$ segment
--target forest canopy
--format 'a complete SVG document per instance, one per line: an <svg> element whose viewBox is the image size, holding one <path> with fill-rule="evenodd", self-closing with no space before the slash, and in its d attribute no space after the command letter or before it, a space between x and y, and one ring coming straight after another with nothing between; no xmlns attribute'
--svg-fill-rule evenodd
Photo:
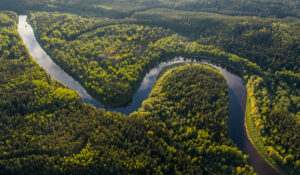
<svg viewBox="0 0 300 175"><path fill-rule="evenodd" d="M260 146L260 153L281 171L290 174L297 174L299 155L299 140L296 134L300 131L299 118L299 87L300 78L298 70L299 50L299 38L297 34L299 26L296 18L289 21L284 21L276 19L259 18L260 22L256 22L254 18L240 17L218 16L205 13L199 13L200 17L187 17L196 20L192 24L202 21L208 23L207 27L202 27L199 38L193 41L189 38L197 35L187 36L181 29L177 29L178 34L173 30L177 24L184 26L194 26L183 22L185 18L177 20L172 17L184 12L173 11L165 16L159 17L162 21L155 22L153 17L147 18L149 14L154 14L146 11L144 16L135 15L131 18L121 20L100 18L96 20L73 15L54 13L31 13L31 21L43 46L55 61L78 80L95 96L103 103L109 106L123 103L131 97L136 90L146 72L153 67L163 61L172 59L177 56L184 56L188 58L201 58L212 59L227 66L231 67L247 81L247 90L251 111L249 115L254 128L251 132L256 133L255 138ZM249 85L258 81L264 81L260 85L254 88ZM280 128L281 141L276 134L278 125L285 126ZM270 36L270 39L262 41L260 36ZM208 26L217 26L215 34ZM272 123L269 118L277 121L277 126ZM236 53L236 55L221 50L228 50ZM190 32L196 32L197 26L195 29L191 28ZM225 19L227 25L221 25ZM82 27L84 31L78 33ZM288 39L281 39L282 35ZM91 54L88 50L95 50ZM216 35L220 40L215 40ZM159 27L162 23L164 28ZM216 31L223 31L223 34ZM244 58L237 55L244 55ZM92 20L96 23L88 22ZM256 45L260 48L252 47ZM128 50L124 48L134 48Z"/></svg>
<svg viewBox="0 0 300 175"><path fill-rule="evenodd" d="M294 0L151 0L1 0L0 27L0 174L28 174L33 173L56 174L74 174L91 173L116 174L120 172L136 174L152 174L157 173L182 174L252 174L253 170L246 162L246 157L237 149L228 136L227 122L228 116L228 93L224 78L214 69L199 65L183 65L167 70L159 79L149 97L138 111L128 116L113 112L108 112L83 103L76 92L53 80L29 55L16 29L19 14L27 14L39 43L57 64L82 84L89 94L106 106L113 107L127 104L137 90L146 73L163 61L168 61L178 56L195 59L208 59L228 68L243 78L247 89L247 110L245 118L248 133L258 152L281 174L300 174L300 82L300 0Z"/></svg>
<svg viewBox="0 0 300 175"><path fill-rule="evenodd" d="M111 1L103 0L27 0L2 0L0 3L0 9L20 11L19 12L38 10L39 11L59 11L75 13L83 15L89 15L101 17L120 18L128 17L134 13L140 11L157 8L164 8L189 11L193 11L212 12L222 14L238 16L238 15L245 16L280 17L278 18L287 17L300 17L300 2L297 0L287 0L283 1L279 0L253 0L249 1L241 0L150 0L109 0Z"/></svg>
<svg viewBox="0 0 300 175"><path fill-rule="evenodd" d="M0 57L0 126L0 174L93 174L142 173L151 174L155 173L214 174L253 174L253 169L246 163L246 157L234 145L228 135L227 123L228 117L228 92L225 80L219 72L206 66L196 65L184 65L171 70L177 73L168 72L158 81L150 99L146 101L140 111L127 116L114 112L106 112L102 109L96 109L89 105L85 105L79 97L76 92L68 89L52 79L32 60L21 41L16 29L17 14L10 12L0 12L1 25L6 29L1 31L1 37L14 37L15 39L3 44L1 52L10 51L10 56ZM155 112L148 108L154 99L156 106L152 106L161 110L169 107L169 110ZM183 84L176 83L183 76L188 77ZM196 112L204 106L203 113ZM164 92L168 92L167 96L161 96ZM185 111L186 107L190 108L190 112ZM166 115L157 115L162 112ZM20 58L17 53L23 55ZM168 104L163 108L159 107Z"/></svg>

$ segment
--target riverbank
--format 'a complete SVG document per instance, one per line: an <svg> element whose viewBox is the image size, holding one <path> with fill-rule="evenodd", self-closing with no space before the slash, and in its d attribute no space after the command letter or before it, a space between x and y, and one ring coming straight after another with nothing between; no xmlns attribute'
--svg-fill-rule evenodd
<svg viewBox="0 0 300 175"><path fill-rule="evenodd" d="M264 144L262 141L262 139L259 132L256 128L250 112L251 110L250 97L248 96L246 105L245 120L245 129L248 137L250 141L255 148L258 152L270 166L272 166L276 171L282 175L289 175L280 167L279 167L275 160L271 159L268 155L265 150Z"/></svg>
<svg viewBox="0 0 300 175"><path fill-rule="evenodd" d="M246 93L244 84L243 79L239 76L233 74L218 65L207 63L209 65L217 69L225 76L227 80L227 84L230 90L229 93L231 93L230 98L230 102L229 106L230 110L230 119L229 123L232 122L229 126L231 135L235 135L232 140L236 143L240 150L246 150L247 154L251 157L251 153L257 153L257 151L251 147L245 147L244 143L249 142L248 138L244 135L240 135L245 130L243 123L245 113L244 112L244 106L246 99ZM157 60L154 60L156 64L150 64L153 65L149 67L149 72L144 78L141 84L140 88L135 94L133 98L133 102L128 106L116 109L114 108L108 109L111 111L116 111L124 113L130 113L134 111L139 108L141 104L144 100L148 98L149 93L150 93L155 81L158 74L163 68L172 64L177 63L176 60L166 61L171 59L169 54L169 57L164 57L165 61L161 59ZM242 70L248 68L251 70L260 70L256 65L238 57L224 52L219 52L220 55L217 55L218 50L209 50L212 48L196 45L190 45L186 51L186 53L191 53L187 56L195 58L198 54L198 58L205 57L211 57L216 56L218 62L227 62L228 64L232 63L235 67L241 65L239 68ZM25 43L28 47L31 54L36 54L32 57L36 60L40 61L39 64L41 64L40 62L45 60L40 58L39 53L46 54L43 50L39 45L35 38L34 34L27 31L32 26L27 26L29 27L23 29L23 35L29 41ZM51 69L44 68L49 74L54 73L56 77L53 78L59 78L67 72L62 71L58 74ZM77 88L72 86L80 86L83 90L83 87L79 84L70 83L67 81L74 81L73 77L69 77L70 79L66 80L69 85L68 87L72 89ZM264 160L259 157L254 157L251 159L259 159L258 162L264 162ZM181 58L183 62L189 62L193 61L196 62L196 60L190 60ZM264 172L264 169L268 169L270 167L263 167L260 171ZM56 64L53 62L49 62L46 66L52 66L48 64ZM92 98L91 101L96 103L96 100ZM151 79L146 79L148 75ZM245 72L240 71L241 75Z"/></svg>

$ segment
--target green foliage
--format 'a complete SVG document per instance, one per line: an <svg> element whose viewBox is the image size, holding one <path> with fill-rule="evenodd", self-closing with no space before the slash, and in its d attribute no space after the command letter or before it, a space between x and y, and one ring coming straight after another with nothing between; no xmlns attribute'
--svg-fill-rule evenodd
<svg viewBox="0 0 300 175"><path fill-rule="evenodd" d="M175 70L177 72L174 77L169 73L157 83L157 88L162 87L160 92L154 90L149 101L156 95L163 97L166 91L173 91L175 96L168 95L159 101L162 107L167 100L170 108L168 116L157 116L157 111L149 112L144 109L129 116L124 116L119 113L106 112L102 109L96 109L83 103L75 91L70 90L50 78L37 64L33 62L21 41L16 29L16 22L5 24L8 33L3 32L3 36L12 35L17 39L8 41L7 50L13 54L13 49L16 45L21 56L10 58L0 58L0 174L152 174L157 173L174 174L253 174L252 168L247 165L246 158L233 144L228 135L227 127L228 109L228 98L225 80L217 71L205 66L195 65L187 65ZM0 19L13 21L14 13L1 12ZM181 85L176 82L183 77L188 77ZM205 110L209 114L195 112L200 109ZM189 112L184 111L187 107L191 107ZM131 29L138 30L135 25ZM190 88L194 90L189 93ZM180 89L185 89L181 93ZM287 157L287 161L291 158Z"/></svg>
<svg viewBox="0 0 300 175"><path fill-rule="evenodd" d="M252 169L246 163L246 157L241 154L233 145L229 137L227 128L228 110L228 97L225 79L217 71L202 65L186 65L175 69L168 72L158 80L152 93L149 99L145 101L141 109L127 117L119 116L114 113L107 113L108 116L97 119L100 123L98 127L94 132L90 133L89 144L78 154L67 158L61 159L64 161L62 169L67 173L76 172L79 174L91 169L95 172L114 174L121 172L128 173L145 173L150 174L159 173L168 174L172 173L183 174L238 174L238 172L244 174L253 174ZM182 85L177 84L179 78L181 81L183 76L187 78ZM210 106L205 108L203 113L196 112L204 106ZM182 110L190 106L190 113ZM207 156L208 158L215 161L207 161ZM192 107L189 102L193 102Z"/></svg>
<svg viewBox="0 0 300 175"><path fill-rule="evenodd" d="M287 126L286 120L294 118L296 122L292 122L295 128L299 128L299 92L298 59L299 27L297 19L281 20L270 18L244 17L235 17L215 15L205 13L168 10L164 12L155 9L134 14L131 19L119 21L112 19L110 24L107 19L92 19L97 25L91 25L90 19L60 14L40 13L33 13L30 18L44 46L56 61L85 86L91 94L99 98L101 102L109 106L124 104L130 98L137 88L142 78L148 70L161 62L176 56L183 56L197 58L209 58L221 63L230 67L247 80L253 75L261 77L265 83L261 85L262 89L256 89L257 93L264 93L260 96L250 96L258 102L256 108L251 109L253 113L251 117L273 115L275 109L282 109L287 113L286 118L280 116L277 121ZM260 120L255 120L255 126L259 134L257 139L263 143L268 140L263 146L267 156L273 160L275 156L269 156L267 148L290 149L287 145L277 141L275 137L265 136L265 133L271 133L274 129L265 126L273 126L272 122L266 117L256 117ZM283 171L295 172L297 158L283 158L289 155L286 151L278 151L279 158L281 155L283 161L276 161L277 167L282 167ZM151 24L168 28L193 38L196 42L190 42L179 36L165 29L154 27L148 27L141 24ZM249 59L242 58L236 55L225 52L212 46L201 45L201 43L217 45L217 47L248 57ZM289 131L291 138L296 138L298 130L294 129ZM291 147L297 147L298 142L288 142ZM133 36L141 39L136 40L127 39ZM285 127L281 127L281 133L287 132ZM156 38L152 35L153 31L157 32ZM101 25L101 20L104 20L106 25ZM62 26L69 26L67 31ZM75 35L69 35L74 30ZM105 50L106 46L112 50ZM84 32L79 32L82 27ZM71 51L74 47L78 50ZM137 48L142 48L136 53ZM92 50L95 54L88 52ZM135 30L139 28L144 30Z"/></svg>
<svg viewBox="0 0 300 175"><path fill-rule="evenodd" d="M14 28L17 22L17 15L14 13L10 12L0 13L0 28L1 26L0 35L0 59L13 59L21 57L22 55L20 50L24 50L24 48L21 43L18 36L16 34L17 32L15 28Z"/></svg>
<svg viewBox="0 0 300 175"><path fill-rule="evenodd" d="M2 0L0 3L0 9L20 11L30 11L34 10L39 11L66 11L79 14L98 16L103 16L117 18L122 18L127 17L136 12L156 8L163 8L191 11L199 11L221 13L219 14L250 16L264 16L286 17L290 16L295 17L300 17L299 0L287 0L283 1L279 0L253 0L249 1L241 0L109 0L111 1L103 0L31 0Z"/></svg>
<svg viewBox="0 0 300 175"><path fill-rule="evenodd" d="M163 37L168 36L170 32L161 28L153 28L135 25L111 25L99 27L100 24L107 22L99 19L95 22L91 19L83 18L67 15L53 15L45 13L32 14L32 20L36 27L41 41L49 52L56 62L82 83L89 92L98 96L99 101L111 106L128 102L128 94L132 95L137 87L142 75L145 74L145 67L147 64L147 58L143 60L139 58L148 47L150 43L154 42Z"/></svg>
<svg viewBox="0 0 300 175"><path fill-rule="evenodd" d="M169 132L162 136L173 146L169 150L175 152L181 156L186 157L185 161L190 161L200 166L199 168L191 172L188 168L181 173L186 174L198 173L209 174L220 174L237 174L237 169L232 167L246 160L241 153L234 148L229 136L227 127L228 113L228 90L226 86L226 80L222 77L218 71L212 68L198 64L186 64L171 69L167 71L157 80L153 89L148 99L144 101L139 111L131 115L134 116L143 114L147 120L159 120ZM209 157L216 160L216 162L208 162L205 157ZM239 167L244 173L248 172L247 167ZM159 134L154 129L154 136ZM189 167L189 162L184 163ZM180 153L180 150L186 151ZM229 161L233 159L236 161ZM201 167L205 167L203 170Z"/></svg>
<svg viewBox="0 0 300 175"><path fill-rule="evenodd" d="M101 102L108 106L116 106L126 104L138 87L143 77L149 69L162 62L178 55L185 56L214 58L218 61L236 66L241 74L245 74L247 70L256 73L261 73L260 68L247 60L234 55L223 52L215 48L185 41L180 36L173 34L169 31L161 28L138 25L127 24L117 25L110 25L103 27L95 27L91 26L93 19L79 17L62 14L42 13L32 13L31 20L44 47L54 60L70 74L82 83L84 87ZM97 19L95 24L101 23L101 19ZM78 32L82 27L84 32ZM68 39L72 36L72 41Z"/></svg>
<svg viewBox="0 0 300 175"><path fill-rule="evenodd" d="M299 113L294 114L289 111L299 112L299 105L299 98L288 94L293 94L286 84L282 83L278 85L275 100L277 101L276 106L272 106L271 102L272 96L267 89L263 79L260 77L252 76L248 81L247 87L248 103L247 107L248 115L247 117L250 135L252 139L255 143L257 148L266 158L282 172L286 174L299 174L299 165L296 163L299 159L300 151L299 134L300 130L299 119Z"/></svg>
<svg viewBox="0 0 300 175"><path fill-rule="evenodd" d="M138 22L138 23L165 27L186 36L192 40L196 40L199 44L212 45L228 52L233 53L246 58L256 63L266 70L271 69L272 71L279 70L289 70L300 73L299 66L297 63L299 62L300 46L300 21L296 18L289 18L283 19L254 17L228 16L211 13L185 11L165 9L154 9L135 13L132 17Z"/></svg>
<svg viewBox="0 0 300 175"><path fill-rule="evenodd" d="M17 14L10 12L2 12L0 16L1 21L10 21L3 24L5 30L1 30L2 36L11 38L0 51L8 51L12 55L9 57L0 58L0 113L1 119L0 124L1 126L0 159L4 159L16 157L20 157L33 154L65 154L79 149L81 144L84 143L85 136L81 135L82 131L77 125L73 126L74 130L67 130L73 121L80 120L74 116L83 117L86 111L92 112L89 107L84 105L75 91L70 90L58 83L52 80L37 64L33 62L21 41L16 28L16 24ZM82 122L89 118L86 117L81 119Z"/></svg>
<svg viewBox="0 0 300 175"><path fill-rule="evenodd" d="M299 174L299 100L299 57L300 51L299 1L259 0L250 1L238 0L176 0L172 1L166 0L115 0L111 1L93 0L61 0L1 0L0 9L14 9L20 12L40 10L70 12L87 16L87 18L74 15L54 13L31 13L31 22L42 45L55 61L70 74L82 83L88 92L108 106L116 106L126 103L136 90L147 71L161 62L176 56L210 58L231 68L245 78L250 106L250 116L256 135L255 139L268 160L284 173L291 174ZM219 106L211 95L221 95L216 92L204 95L200 89L205 87L194 83L193 79L180 79L180 75L186 71L188 75L193 75L193 70L204 72L194 67L190 72L182 69L180 74L164 78L159 80L149 99L144 102L142 109L128 118L116 113L109 113L84 105L74 92L53 81L30 59L16 31L17 15L11 12L1 12L0 17L0 101L1 131L0 174L28 174L34 171L50 174L61 173L82 174L94 169L99 172L115 174L119 172L134 173L189 173L218 174L220 170L229 174L246 174L249 170L242 157L227 139L225 107L215 110L203 105L208 101L199 101L204 97L210 99L209 104ZM207 159L203 159L203 155L212 158L223 154L232 156L225 159L218 157L214 163ZM208 119L203 111L208 111L210 116L216 113L224 120L214 122L216 115ZM189 92L199 92L196 99L188 97ZM206 124L202 126L195 125L193 119L200 120ZM105 16L110 18L92 18L91 16ZM220 134L224 134L224 140L220 139ZM184 38L172 32L183 34ZM222 132L215 130L217 125ZM233 164L236 159L240 164ZM280 19L274 17L289 17ZM226 162L230 158L233 162ZM171 95L167 90L173 91ZM197 158L192 156L200 154ZM176 161L176 166L171 165Z"/></svg>
<svg viewBox="0 0 300 175"><path fill-rule="evenodd" d="M142 109L138 110L141 112L147 112L160 117L160 119L170 124L171 123L175 124L177 128L172 129L175 131L180 128L180 125L189 126L189 128L197 128L207 130L206 127L209 127L209 133L213 139L219 142L226 143L228 136L227 129L228 107L228 92L225 78L220 78L220 73L216 70L207 66L203 66L196 64L188 65L183 66L167 71L156 83L148 99L143 102ZM179 123L178 127L175 123Z"/></svg>

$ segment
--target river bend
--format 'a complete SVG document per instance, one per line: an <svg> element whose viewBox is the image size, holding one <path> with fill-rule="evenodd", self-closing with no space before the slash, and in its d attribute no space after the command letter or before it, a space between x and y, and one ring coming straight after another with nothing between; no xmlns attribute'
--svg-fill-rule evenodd
<svg viewBox="0 0 300 175"><path fill-rule="evenodd" d="M134 95L130 103L123 107L105 109L107 110L120 112L124 114L129 114L141 107L142 102L147 99L154 85L157 76L162 69L173 64L188 62L197 62L208 65L217 69L226 77L229 90L229 120L228 122L231 138L238 147L245 154L249 155L248 161L250 165L254 167L254 171L262 175L269 175L278 174L262 157L256 150L247 136L244 122L247 96L245 85L240 77L228 71L224 68L207 60L195 60L179 58L175 58L167 62L163 62L148 72L144 78L138 90ZM65 85L69 88L78 91L78 93L85 103L93 104L96 108L104 108L104 106L91 97L79 82L74 79L69 75L55 63L52 60L42 48L36 39L32 27L26 22L27 16L22 15L19 16L18 31L26 47L33 58L51 77Z"/></svg>

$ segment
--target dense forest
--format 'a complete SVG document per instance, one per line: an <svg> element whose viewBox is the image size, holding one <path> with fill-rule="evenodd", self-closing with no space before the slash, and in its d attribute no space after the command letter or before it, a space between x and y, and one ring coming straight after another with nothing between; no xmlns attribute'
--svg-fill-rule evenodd
<svg viewBox="0 0 300 175"><path fill-rule="evenodd" d="M127 117L118 113L106 112L102 109L96 109L89 105L84 104L75 91L70 90L54 81L31 59L21 41L16 29L17 14L10 12L1 12L1 38L9 37L14 38L6 43L1 44L1 53L7 51L11 53L0 58L1 65L0 104L1 123L0 136L0 174L89 174L144 173L151 174L155 173L200 174L253 174L252 168L247 165L245 156L237 149L229 138L227 126L228 114L228 92L225 79L215 70L206 66L196 65L184 65L167 71L157 83L149 99L143 103L143 108ZM183 82L178 83L182 76L187 77Z"/></svg>
<svg viewBox="0 0 300 175"><path fill-rule="evenodd" d="M228 135L227 123L228 115L228 92L225 79L215 70L206 66L186 64L166 70L157 81L148 99L144 101L140 110L128 116L95 108L82 102L77 93L55 81L33 61L23 44L16 28L18 16L15 12L28 15L40 44L56 63L82 84L89 93L106 106L112 107L126 104L137 90L143 78L150 69L177 56L196 59L210 59L232 70L243 78L247 88L247 109L245 117L248 133L258 152L281 174L300 174L300 14L300 1L294 0L146 0L0 0L0 10L14 10L0 12L0 167L0 174L28 174L32 173L45 174L116 174L120 173L141 174L253 174L253 170L246 162L246 157L234 145Z"/></svg>
<svg viewBox="0 0 300 175"><path fill-rule="evenodd" d="M287 18L283 19L273 18L264 18L244 16L228 16L211 13L184 11L164 9L155 9L147 11L138 12L133 15L131 20L141 24L150 24L154 26L161 26L165 28L179 33L186 37L190 40L195 41L200 44L212 45L228 52L233 53L248 59L256 63L266 70L278 71L289 70L293 72L299 73L300 51L300 22L299 18Z"/></svg>
<svg viewBox="0 0 300 175"><path fill-rule="evenodd" d="M250 21L249 27L256 24L251 25L251 20L244 17L238 18L222 16L229 21L228 29L222 28L218 30L228 31L228 37L220 34L219 41L215 42L211 36L215 33L205 35L205 31L209 31L209 28L201 30L205 36L191 42L188 36L175 34L172 25L170 29L154 27L148 26L136 17L120 21L112 19L109 23L106 18L101 25L101 18L97 22L90 25L92 19L65 14L49 13L31 13L31 22L35 28L37 35L44 47L56 62L82 83L87 89L103 103L109 106L125 103L136 90L142 78L150 68L165 60L178 56L197 58L209 58L233 68L250 84L257 79L263 79L262 88L255 88L254 95L248 96L252 106L257 106L258 111L251 113L252 119L250 123L255 123L251 132L256 133L255 137L260 147L260 152L278 169L292 173L299 169L299 143L297 134L299 130L299 84L300 78L298 70L299 50L297 30L298 24L292 20L289 24L285 21L292 29L284 33L276 32L270 35L271 40L256 40L257 37L255 33L263 27L268 33L267 27L273 20L261 18L264 23L260 23L261 27L253 28L243 32L248 33L248 40L241 39L247 35L243 33L238 35L233 32L239 27L229 28L231 21L239 21L237 25L245 23L246 19ZM290 140L289 142L275 141L279 138L276 134L277 126L271 123L266 116L275 117L278 125L283 125L280 132L290 134L282 135L282 140ZM254 55L247 59L221 50L227 50L225 42L240 43L239 46L233 47L240 56ZM132 30L132 28L148 29L149 35L156 30L158 34L151 38L144 37L143 30ZM216 20L217 16L208 15L206 22L217 21L221 22L223 18ZM253 44L248 44L250 40L258 43L260 50L252 48ZM83 32L78 32L79 26L84 26ZM210 43L218 46L201 45L202 43ZM275 25L283 25L278 19ZM291 39L282 40L281 35ZM251 94L251 89L249 85L247 92ZM137 49L124 50L129 47ZM91 53L87 51L89 49L95 50ZM275 150L277 157L270 149ZM80 21L74 25L73 21ZM290 161L285 161L288 156ZM117 33L114 28L118 28ZM287 49L282 49L282 45ZM147 17L138 17L145 19ZM291 130L288 128L296 128Z"/></svg>
<svg viewBox="0 0 300 175"><path fill-rule="evenodd" d="M163 61L168 60L176 56L199 57L210 57L229 64L236 65L241 74L245 74L245 70L262 73L260 68L247 60L231 54L223 52L213 47L189 42L180 36L162 28L152 27L134 24L110 24L118 22L105 20L101 26L101 20L92 23L93 19L84 18L66 14L56 14L41 12L43 13L32 13L30 20L34 27L38 38L47 52L53 59L71 75L76 79L92 94L99 99L100 102L108 106L116 106L126 104L138 87L142 79L148 70ZM80 27L85 29L81 32Z"/></svg>
<svg viewBox="0 0 300 175"><path fill-rule="evenodd" d="M12 10L20 12L36 10L49 11L58 11L69 12L83 15L116 18L122 18L131 16L133 13L150 9L159 8L164 8L189 11L194 11L211 12L236 16L238 15L245 16L260 16L265 17L269 16L282 18L283 17L300 17L300 2L297 0L247 0L249 1L241 0L109 0L111 1L103 0L2 0L0 3L0 9Z"/></svg>
<svg viewBox="0 0 300 175"><path fill-rule="evenodd" d="M109 106L120 105L128 102L128 97L133 94L146 71L149 66L151 58L143 56L144 60L138 58L145 54L145 52L151 44L170 35L169 31L154 27L154 28L135 25L130 25L126 24L120 25L110 25L110 22L99 20L94 24L92 19L65 15L53 15L45 13L31 14L32 22L37 29L37 33L45 48L54 60L70 74L81 82L82 85L92 94L97 95L100 101ZM82 27L86 28L82 32Z"/></svg>

